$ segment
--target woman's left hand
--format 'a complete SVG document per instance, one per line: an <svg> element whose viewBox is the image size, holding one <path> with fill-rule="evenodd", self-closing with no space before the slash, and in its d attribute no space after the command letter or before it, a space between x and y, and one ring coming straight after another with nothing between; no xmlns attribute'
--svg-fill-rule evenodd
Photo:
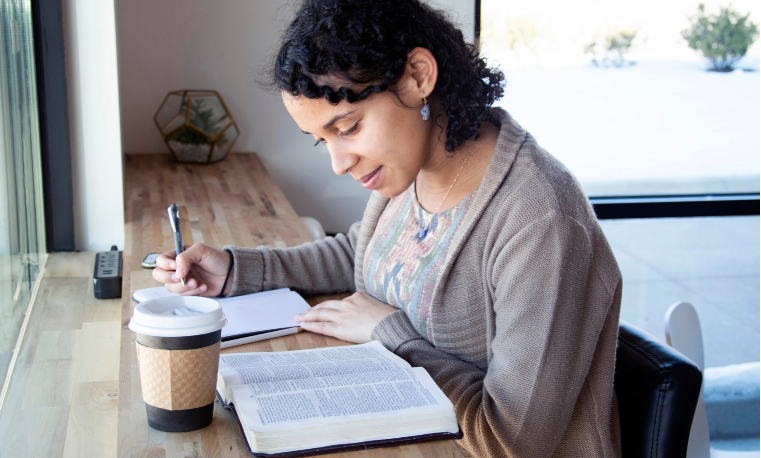
<svg viewBox="0 0 761 458"><path fill-rule="evenodd" d="M397 310L392 306L382 302L365 293L358 292L342 300L333 300L320 303L304 313L295 316L294 320L305 330L330 336L353 343L365 343L371 341L371 334L376 324L387 315Z"/></svg>

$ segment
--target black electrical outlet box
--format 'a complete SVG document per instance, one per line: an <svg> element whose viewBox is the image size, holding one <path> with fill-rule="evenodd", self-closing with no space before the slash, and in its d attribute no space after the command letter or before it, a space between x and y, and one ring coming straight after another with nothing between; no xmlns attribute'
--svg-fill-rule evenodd
<svg viewBox="0 0 761 458"><path fill-rule="evenodd" d="M112 251L96 253L96 259L93 278L94 286L94 296L98 299L108 299L121 297L122 291L123 260L121 251L117 251L116 246L112 246Z"/></svg>

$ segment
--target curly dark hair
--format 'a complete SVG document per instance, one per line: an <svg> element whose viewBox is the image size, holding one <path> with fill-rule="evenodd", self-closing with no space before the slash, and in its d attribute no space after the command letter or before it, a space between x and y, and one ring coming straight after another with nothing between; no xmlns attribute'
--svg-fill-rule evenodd
<svg viewBox="0 0 761 458"><path fill-rule="evenodd" d="M503 95L504 75L500 70L489 67L474 45L465 42L462 32L450 22L444 13L415 0L304 0L282 38L281 48L274 58L270 73L272 80L270 86L293 95L315 99L324 98L335 105L343 100L353 103L389 89L393 90L404 72L408 53L415 47L424 47L434 55L438 66L438 79L432 95L442 106L447 120L445 150L453 153L465 140L478 140L481 124L492 119L489 107ZM313 78L323 75L360 86L371 84L358 93L344 86L335 90L326 85L317 85Z"/></svg>

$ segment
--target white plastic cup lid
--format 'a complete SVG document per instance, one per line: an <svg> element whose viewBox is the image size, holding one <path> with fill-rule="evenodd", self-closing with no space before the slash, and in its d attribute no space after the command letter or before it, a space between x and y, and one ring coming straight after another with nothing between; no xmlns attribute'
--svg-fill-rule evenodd
<svg viewBox="0 0 761 458"><path fill-rule="evenodd" d="M227 324L227 320L218 301L209 298L194 296L172 296L151 299L136 305L131 319L128 325L129 329L139 334L160 337L185 337L205 334L219 330Z"/></svg>

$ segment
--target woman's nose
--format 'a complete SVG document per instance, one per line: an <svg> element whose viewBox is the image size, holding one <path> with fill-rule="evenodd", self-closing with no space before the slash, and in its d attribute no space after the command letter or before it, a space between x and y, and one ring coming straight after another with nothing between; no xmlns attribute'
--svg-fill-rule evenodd
<svg viewBox="0 0 761 458"><path fill-rule="evenodd" d="M328 144L328 150L331 157L331 161L333 170L337 175L343 175L349 171L359 160L358 156L352 153L344 151L340 148L333 145Z"/></svg>

